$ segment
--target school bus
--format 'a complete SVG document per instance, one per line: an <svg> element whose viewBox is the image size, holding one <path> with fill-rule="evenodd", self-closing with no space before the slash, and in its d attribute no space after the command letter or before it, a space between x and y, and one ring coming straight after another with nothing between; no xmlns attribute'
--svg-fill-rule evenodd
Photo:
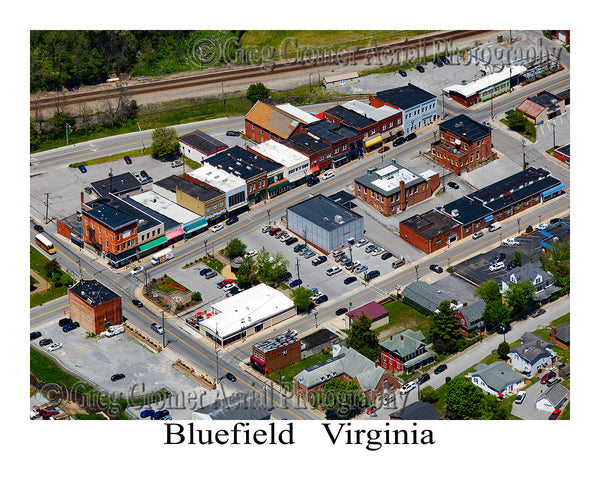
<svg viewBox="0 0 600 480"><path fill-rule="evenodd" d="M52 242L44 236L42 234L38 234L35 238L37 245L38 245L48 253L51 254L55 254L56 250Z"/></svg>

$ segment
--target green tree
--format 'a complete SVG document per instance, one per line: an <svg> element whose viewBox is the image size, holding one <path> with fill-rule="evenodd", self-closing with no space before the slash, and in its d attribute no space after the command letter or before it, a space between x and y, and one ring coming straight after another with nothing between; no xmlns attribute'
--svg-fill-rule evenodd
<svg viewBox="0 0 600 480"><path fill-rule="evenodd" d="M460 328L460 324L453 309L451 308L449 300L444 300L439 306L437 310L431 317L429 324L429 337L434 346L435 351L442 353L452 353L458 350L457 341L463 337Z"/></svg>
<svg viewBox="0 0 600 480"><path fill-rule="evenodd" d="M174 128L157 127L152 134L152 143L150 148L152 157L158 159L167 155L179 152L179 144L177 134Z"/></svg>
<svg viewBox="0 0 600 480"><path fill-rule="evenodd" d="M264 100L269 98L270 92L268 88L262 83L258 82L259 83L252 84L248 87L246 95L247 99L254 103L260 100Z"/></svg>
<svg viewBox="0 0 600 480"><path fill-rule="evenodd" d="M196 291L192 293L192 300L196 301L200 301L202 300L202 296L200 292Z"/></svg>
<svg viewBox="0 0 600 480"><path fill-rule="evenodd" d="M355 415L368 406L368 398L362 391L357 381L353 380L346 381L339 378L335 378L326 383L320 400L324 409L331 415L332 413L336 416L345 418L349 418Z"/></svg>
<svg viewBox="0 0 600 480"><path fill-rule="evenodd" d="M265 247L261 247L256 256L257 273L260 280L266 283L266 281L269 276L273 266L274 259Z"/></svg>
<svg viewBox="0 0 600 480"><path fill-rule="evenodd" d="M381 351L377 334L371 329L372 323L372 319L366 315L366 314L363 310L358 318L353 320L350 327L350 331L346 342L346 346L355 350L373 361L380 359Z"/></svg>
<svg viewBox="0 0 600 480"><path fill-rule="evenodd" d="M514 255L512 261L513 268L514 267L518 267L522 266L522 256L521 252L517 250Z"/></svg>
<svg viewBox="0 0 600 480"><path fill-rule="evenodd" d="M438 401L440 397L439 393L431 386L426 386L420 390L420 401L426 402L432 404Z"/></svg>
<svg viewBox="0 0 600 480"><path fill-rule="evenodd" d="M522 311L529 305L534 302L535 288L531 282L531 281L514 283L510 282L508 288L505 292L504 295L508 304L512 309L514 313L518 314Z"/></svg>
<svg viewBox="0 0 600 480"><path fill-rule="evenodd" d="M257 266L252 257L244 257L238 270L236 273L237 281L238 285L242 288L247 288L251 286L258 281L257 272Z"/></svg>
<svg viewBox="0 0 600 480"><path fill-rule="evenodd" d="M501 358L506 359L510 351L510 347L508 343L504 341L499 344L499 345L497 349L497 353Z"/></svg>
<svg viewBox="0 0 600 480"><path fill-rule="evenodd" d="M489 280L480 284L473 292L473 296L480 298L487 304L493 301L501 299L501 294L499 284L493 279L489 279Z"/></svg>
<svg viewBox="0 0 600 480"><path fill-rule="evenodd" d="M503 304L502 299L498 299L486 304L486 305L482 314L482 318L486 323L486 329L491 330L498 325L503 322L508 322L510 319L511 309L507 305Z"/></svg>
<svg viewBox="0 0 600 480"><path fill-rule="evenodd" d="M566 238L552 243L552 247L541 258L542 267L554 275L554 284L562 288L567 288L570 284L570 242L568 238Z"/></svg>
<svg viewBox="0 0 600 480"><path fill-rule="evenodd" d="M224 250L224 256L231 259L238 257L244 254L246 250L246 246L241 240L237 238L232 238L227 244Z"/></svg>
<svg viewBox="0 0 600 480"><path fill-rule="evenodd" d="M312 304L311 296L313 295L313 292L306 288L302 287L298 287L291 290L290 296L295 306L299 312L308 310Z"/></svg>
<svg viewBox="0 0 600 480"><path fill-rule="evenodd" d="M509 407L510 404L498 399L496 395L484 395L480 402L478 410L476 413L476 418L483 420L504 420L508 419Z"/></svg>
<svg viewBox="0 0 600 480"><path fill-rule="evenodd" d="M445 397L446 417L453 419L467 419L474 418L479 409L483 396L483 392L468 379L461 376L454 378L447 383Z"/></svg>
<svg viewBox="0 0 600 480"><path fill-rule="evenodd" d="M49 261L44 265L44 269L48 276L52 277L57 274L61 271L60 265L56 259L54 259Z"/></svg>

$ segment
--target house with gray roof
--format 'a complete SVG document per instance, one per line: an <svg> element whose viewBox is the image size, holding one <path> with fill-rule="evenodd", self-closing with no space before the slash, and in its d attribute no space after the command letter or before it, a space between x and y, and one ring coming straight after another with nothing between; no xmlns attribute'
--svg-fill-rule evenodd
<svg viewBox="0 0 600 480"><path fill-rule="evenodd" d="M400 383L392 375L377 364L353 349L334 344L334 357L302 371L294 377L294 395L308 400L314 392L323 391L329 381L337 378L347 381L355 380L363 393L373 398L377 397L399 387Z"/></svg>
<svg viewBox="0 0 600 480"><path fill-rule="evenodd" d="M212 404L192 412L192 420L233 420L237 421L244 420L270 420L270 411L262 401L256 396L239 395L220 399L216 402Z"/></svg>
<svg viewBox="0 0 600 480"><path fill-rule="evenodd" d="M499 360L489 365L481 363L475 366L475 372L469 374L473 384L482 389L484 393L498 395L506 396L516 391L525 385L525 377L512 370L505 362Z"/></svg>
<svg viewBox="0 0 600 480"><path fill-rule="evenodd" d="M402 294L404 301L412 305L413 305L429 314L433 314L444 300L452 300L447 294L439 290L435 287L423 281L415 281L406 286L402 292Z"/></svg>
<svg viewBox="0 0 600 480"><path fill-rule="evenodd" d="M561 348L568 349L570 348L570 321L556 327L552 327L550 333L550 341Z"/></svg>
<svg viewBox="0 0 600 480"><path fill-rule="evenodd" d="M481 299L476 299L475 301L464 304L456 309L456 314L461 324L461 329L464 335L466 335L475 330L482 331L485 327L485 320L483 320L482 315L485 308L485 302Z"/></svg>
<svg viewBox="0 0 600 480"><path fill-rule="evenodd" d="M541 260L533 263L527 263L510 271L507 277L502 277L501 290L503 294L508 290L510 283L520 283L529 281L535 286L535 299L540 300L559 290L558 287L553 287L553 274L542 269Z"/></svg>
<svg viewBox="0 0 600 480"><path fill-rule="evenodd" d="M527 331L521 338L521 344L513 348L508 355L513 369L527 375L531 375L536 373L543 368L549 365L555 360L556 354L552 351L553 345L536 334Z"/></svg>
<svg viewBox="0 0 600 480"><path fill-rule="evenodd" d="M442 417L441 413L436 410L430 403L417 401L410 404L403 408L393 412L389 416L389 420L440 420Z"/></svg>
<svg viewBox="0 0 600 480"><path fill-rule="evenodd" d="M419 330L415 332L409 329L380 342L381 350L381 364L385 369L394 373L408 373L434 362L435 360L435 352L431 351L425 342L425 335Z"/></svg>
<svg viewBox="0 0 600 480"><path fill-rule="evenodd" d="M563 408L568 400L569 390L559 383L557 383L541 394L536 400L536 409L540 410L549 411L551 412L559 408Z"/></svg>

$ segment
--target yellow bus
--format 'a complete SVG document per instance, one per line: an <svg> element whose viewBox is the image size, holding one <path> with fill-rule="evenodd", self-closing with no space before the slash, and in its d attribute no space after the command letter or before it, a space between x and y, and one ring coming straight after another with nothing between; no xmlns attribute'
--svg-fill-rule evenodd
<svg viewBox="0 0 600 480"><path fill-rule="evenodd" d="M44 236L42 234L38 234L35 238L37 245L38 245L49 254L55 254L56 250L52 242Z"/></svg>

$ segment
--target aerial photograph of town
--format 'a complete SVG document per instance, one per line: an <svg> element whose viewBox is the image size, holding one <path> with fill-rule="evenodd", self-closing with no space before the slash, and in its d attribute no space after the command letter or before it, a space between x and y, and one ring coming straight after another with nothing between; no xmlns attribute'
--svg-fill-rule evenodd
<svg viewBox="0 0 600 480"><path fill-rule="evenodd" d="M156 444L203 444L291 445L306 419L324 443L369 451L436 444L448 425L491 425L538 425L548 433L571 422L570 277L570 30L275 30L183 30L158 29L30 29L29 34L29 85L30 421L116 420L160 431Z"/></svg>

